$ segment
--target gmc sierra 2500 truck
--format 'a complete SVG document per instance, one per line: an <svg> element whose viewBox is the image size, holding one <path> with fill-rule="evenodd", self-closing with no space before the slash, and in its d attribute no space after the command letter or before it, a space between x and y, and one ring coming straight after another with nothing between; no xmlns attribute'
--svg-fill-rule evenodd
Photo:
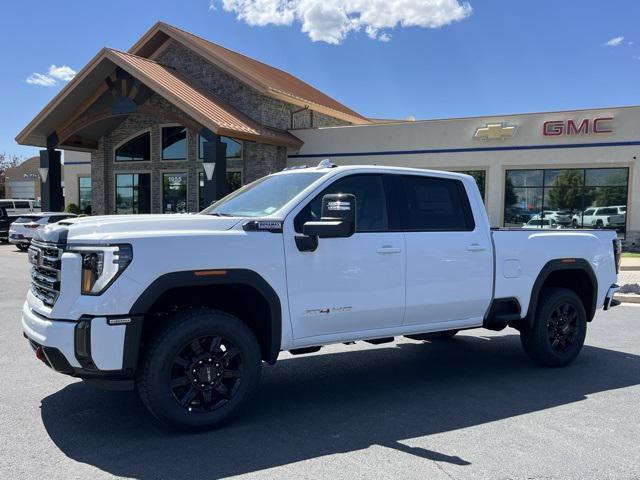
<svg viewBox="0 0 640 480"><path fill-rule="evenodd" d="M273 174L245 186L196 215L142 215L89 217L63 221L40 230L29 248L33 279L22 314L23 331L39 359L56 371L106 386L136 389L149 411L163 423L184 430L212 429L233 416L257 388L262 362L275 363L280 352L310 353L327 344L364 340L376 344L401 336L417 339L453 336L458 330L483 327L497 331L511 326L520 332L523 349L534 362L546 366L565 366L577 356L584 343L587 325L598 309L612 307L621 246L613 230L491 230L480 193L472 176L429 170L373 166L337 167L324 160L318 167L293 169Z"/></svg>

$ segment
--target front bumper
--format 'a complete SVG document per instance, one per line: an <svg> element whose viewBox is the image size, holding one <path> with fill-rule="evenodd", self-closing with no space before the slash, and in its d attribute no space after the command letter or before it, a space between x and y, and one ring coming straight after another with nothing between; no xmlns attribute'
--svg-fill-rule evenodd
<svg viewBox="0 0 640 480"><path fill-rule="evenodd" d="M132 379L135 374L143 317L84 317L77 321L50 319L32 310L26 301L22 313L22 323L24 335L41 360L48 366L58 372L85 379L122 380Z"/></svg>

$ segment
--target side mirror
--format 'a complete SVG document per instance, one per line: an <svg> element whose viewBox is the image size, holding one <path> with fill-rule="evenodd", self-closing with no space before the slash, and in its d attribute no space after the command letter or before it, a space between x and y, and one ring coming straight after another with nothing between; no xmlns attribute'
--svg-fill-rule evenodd
<svg viewBox="0 0 640 480"><path fill-rule="evenodd" d="M320 221L312 221L306 222L303 226L303 232L306 236L322 238L339 238L350 237L355 233L356 215L356 200L354 195L350 194L326 194L322 200L322 212Z"/></svg>

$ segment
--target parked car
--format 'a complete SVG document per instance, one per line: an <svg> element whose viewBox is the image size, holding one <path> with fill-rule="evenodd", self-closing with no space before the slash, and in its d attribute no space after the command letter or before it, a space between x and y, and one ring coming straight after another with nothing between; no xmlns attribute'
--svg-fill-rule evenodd
<svg viewBox="0 0 640 480"><path fill-rule="evenodd" d="M520 332L523 349L536 364L555 367L570 364L582 349L587 327L597 309L612 307L621 246L614 231L576 232L572 231L491 230L481 194L472 176L447 172L380 166L336 166L324 161L318 167L290 170L266 176L236 191L196 215L140 215L85 217L61 222L38 230L29 250L33 278L22 313L22 328L35 353L49 368L101 385L136 389L146 407L159 421L183 430L202 430L219 426L238 412L258 386L262 362L276 363L280 350L298 354L317 352L323 345L364 341L374 344L392 342L397 335L419 340L453 337L460 329L514 327Z"/></svg>
<svg viewBox="0 0 640 480"><path fill-rule="evenodd" d="M8 215L11 216L25 214L36 213L40 212L40 204L38 201L30 199L0 199L0 207L4 207L6 210Z"/></svg>
<svg viewBox="0 0 640 480"><path fill-rule="evenodd" d="M550 218L551 219L545 219L533 218L528 222L522 225L522 229L529 229L533 228L538 229L556 229L563 227L557 223L554 219Z"/></svg>
<svg viewBox="0 0 640 480"><path fill-rule="evenodd" d="M0 242L7 242L9 233L9 226L11 222L10 218L7 213L5 207L0 207Z"/></svg>
<svg viewBox="0 0 640 480"><path fill-rule="evenodd" d="M575 227L600 228L624 228L626 221L626 215L618 213L619 211L617 207L604 206L606 207L591 207L585 210L582 214L580 213L575 214L572 219L572 225Z"/></svg>
<svg viewBox="0 0 640 480"><path fill-rule="evenodd" d="M32 238L37 230L49 224L55 223L61 220L76 217L75 214L56 212L48 212L44 213L20 216L10 225L9 232L9 242L16 245L19 250L27 250Z"/></svg>
<svg viewBox="0 0 640 480"><path fill-rule="evenodd" d="M558 224L565 226L571 224L572 218L571 212L566 210L546 210L533 216L531 219L539 220L542 219L552 219Z"/></svg>

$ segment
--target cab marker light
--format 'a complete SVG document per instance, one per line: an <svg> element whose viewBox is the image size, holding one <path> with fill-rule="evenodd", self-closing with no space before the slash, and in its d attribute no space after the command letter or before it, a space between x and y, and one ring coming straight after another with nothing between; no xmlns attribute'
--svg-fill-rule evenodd
<svg viewBox="0 0 640 480"><path fill-rule="evenodd" d="M202 270L200 271L194 271L194 274L199 277L206 276L213 276L226 275L228 271L224 270Z"/></svg>
<svg viewBox="0 0 640 480"><path fill-rule="evenodd" d="M576 261L576 259L572 258L565 258L561 260L561 263L575 263Z"/></svg>

